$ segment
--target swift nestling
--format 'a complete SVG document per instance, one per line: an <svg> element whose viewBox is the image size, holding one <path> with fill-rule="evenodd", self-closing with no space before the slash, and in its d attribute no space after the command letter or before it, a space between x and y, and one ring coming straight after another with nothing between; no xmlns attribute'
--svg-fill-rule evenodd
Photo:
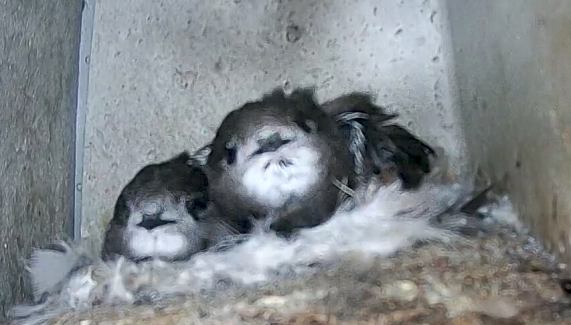
<svg viewBox="0 0 571 325"><path fill-rule="evenodd" d="M193 254L205 248L207 234L202 223L206 216L208 205L208 182L206 176L201 169L189 164L190 156L185 152L169 160L161 163L149 165L140 170L132 180L125 186L117 200L113 217L108 226L106 231L102 253L103 259L109 259L118 255L137 261L153 258L168 260L177 260L189 258Z"/></svg>
<svg viewBox="0 0 571 325"><path fill-rule="evenodd" d="M340 195L340 184L346 186L352 176L351 159L341 133L334 120L318 107L310 90L296 90L289 96L278 90L264 96L261 100L248 103L227 115L220 126L213 141L207 163L207 169L210 185L210 196L221 212L222 216L240 232L249 232L252 226L251 219L266 220L269 228L283 235L289 234L295 229L315 226L327 220L338 206Z"/></svg>

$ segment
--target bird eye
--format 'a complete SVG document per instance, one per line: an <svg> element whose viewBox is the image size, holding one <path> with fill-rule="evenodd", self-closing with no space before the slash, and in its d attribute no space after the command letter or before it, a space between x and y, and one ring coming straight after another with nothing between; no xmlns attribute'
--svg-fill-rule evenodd
<svg viewBox="0 0 571 325"><path fill-rule="evenodd" d="M186 202L186 207L189 212L192 212L198 210L204 210L207 208L208 204L207 199L203 198L196 198L198 199L193 199Z"/></svg>
<svg viewBox="0 0 571 325"><path fill-rule="evenodd" d="M194 219L199 220L203 219L204 213L208 206L208 200L205 198L197 198L195 199L189 200L185 203L187 211Z"/></svg>
<svg viewBox="0 0 571 325"><path fill-rule="evenodd" d="M227 165L232 165L236 161L237 155L237 139L233 136L225 145L225 151L226 155L225 156Z"/></svg>
<svg viewBox="0 0 571 325"><path fill-rule="evenodd" d="M232 165L236 160L237 151L235 147L228 147L224 150L226 150L226 161L228 165Z"/></svg>
<svg viewBox="0 0 571 325"><path fill-rule="evenodd" d="M307 133L315 133L317 130L317 125L313 120L309 120L309 119L297 123L302 130Z"/></svg>

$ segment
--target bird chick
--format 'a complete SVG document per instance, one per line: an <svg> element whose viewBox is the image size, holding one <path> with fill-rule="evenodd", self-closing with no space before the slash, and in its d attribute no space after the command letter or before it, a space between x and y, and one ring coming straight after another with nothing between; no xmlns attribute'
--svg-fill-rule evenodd
<svg viewBox="0 0 571 325"><path fill-rule="evenodd" d="M189 163L190 157L188 153L184 152L169 160L161 163L148 165L140 170L135 176L124 188L117 199L113 216L107 227L102 252L103 259L111 259L116 256L122 256L135 261L139 261L153 258L172 261L186 259L195 253L205 248L208 234L202 223L206 217L208 208L208 181L204 172L199 168Z"/></svg>
<svg viewBox="0 0 571 325"><path fill-rule="evenodd" d="M252 228L251 220L265 220L268 227L281 235L289 235L296 229L315 226L324 222L331 216L339 204L340 192L339 184L347 185L352 176L351 158L342 134L332 118L319 108L314 99L312 91L300 89L288 96L278 89L258 101L250 102L229 113L220 126L211 145L206 168L210 184L210 196L225 219L240 233L249 232Z"/></svg>
<svg viewBox="0 0 571 325"><path fill-rule="evenodd" d="M381 107L375 105L370 95L357 92L344 95L320 105L315 101L313 91L308 89L296 89L290 96L278 89L257 101L248 103L240 108L229 113L219 128L213 142L202 150L211 185L210 190L211 196L225 219L239 232L249 232L252 225L248 218L269 220L270 228L282 234L288 234L299 228L311 227L326 221L343 202L356 200L345 200L367 191L369 187L377 187L399 181L403 190L416 189L431 170L431 158L436 154L429 145L393 121L398 115L386 113Z"/></svg>
<svg viewBox="0 0 571 325"><path fill-rule="evenodd" d="M435 151L430 146L394 121L398 114L387 114L383 108L374 104L374 98L366 93L354 92L336 98L322 104L322 109L335 119L345 138L347 147L353 159L353 168L357 178L356 183L361 187L368 183L377 181L378 184L385 184L400 180L403 190L410 190L418 188L427 174L432 170L432 160L436 155Z"/></svg>

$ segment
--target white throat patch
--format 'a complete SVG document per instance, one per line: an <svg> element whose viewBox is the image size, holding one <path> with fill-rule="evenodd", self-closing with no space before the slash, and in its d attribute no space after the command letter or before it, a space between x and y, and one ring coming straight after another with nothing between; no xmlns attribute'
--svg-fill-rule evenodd
<svg viewBox="0 0 571 325"><path fill-rule="evenodd" d="M269 152L254 156L244 163L246 168L243 170L242 183L248 195L259 203L272 208L281 208L291 197L302 196L311 189L313 185L319 181L323 173L319 165L321 156L318 150L306 145L299 145L295 143L284 145L284 146L273 152Z"/></svg>
<svg viewBox="0 0 571 325"><path fill-rule="evenodd" d="M135 257L140 258L150 257L157 258L175 258L188 254L190 250L194 250L198 240L198 231L197 226L192 218L186 211L184 207L184 203L179 202L177 203L173 202L171 198L162 198L153 203L153 201L145 202L140 209L133 206L130 208L132 212L127 223L125 238L129 252ZM160 207L165 208L161 214L160 219L165 220L175 221L175 223L164 225L148 230L137 225L142 221L143 213L153 214L161 210Z"/></svg>
<svg viewBox="0 0 571 325"><path fill-rule="evenodd" d="M174 258L184 253L188 244L185 236L175 229L176 225L166 225L151 230L147 230L141 227L133 228L129 229L129 249L132 254L137 257L161 257Z"/></svg>

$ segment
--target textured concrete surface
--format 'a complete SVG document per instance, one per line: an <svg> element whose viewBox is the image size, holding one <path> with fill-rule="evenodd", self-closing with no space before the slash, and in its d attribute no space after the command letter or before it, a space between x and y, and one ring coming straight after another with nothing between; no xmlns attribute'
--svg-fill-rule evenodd
<svg viewBox="0 0 571 325"><path fill-rule="evenodd" d="M472 168L479 176L496 181L502 181L510 192L524 218L537 234L544 238L548 246L571 262L571 156L571 2L565 0L535 1L531 0L519 1L515 9L513 1L450 1L448 7L452 34L459 100Z"/></svg>
<svg viewBox="0 0 571 325"><path fill-rule="evenodd" d="M79 37L81 1L34 1L0 0L0 207L0 313L4 314L5 307L15 301L21 301L27 288L23 260L28 257L33 246L44 245L56 237L70 232L73 201L73 157L77 53Z"/></svg>
<svg viewBox="0 0 571 325"><path fill-rule="evenodd" d="M452 165L460 170L462 155L461 132L456 126L448 79L446 46L447 32L442 24L440 1L416 0L349 1L215 0L210 1L100 0L96 5L89 85L84 174L83 183L82 236L90 238L99 246L103 224L110 218L115 199L122 187L143 165L166 158L183 149L195 149L208 141L227 112L248 100L255 99L274 87L317 86L319 98L324 100L354 90L370 91L378 96L379 102L402 114L402 122L433 144L448 148Z"/></svg>

